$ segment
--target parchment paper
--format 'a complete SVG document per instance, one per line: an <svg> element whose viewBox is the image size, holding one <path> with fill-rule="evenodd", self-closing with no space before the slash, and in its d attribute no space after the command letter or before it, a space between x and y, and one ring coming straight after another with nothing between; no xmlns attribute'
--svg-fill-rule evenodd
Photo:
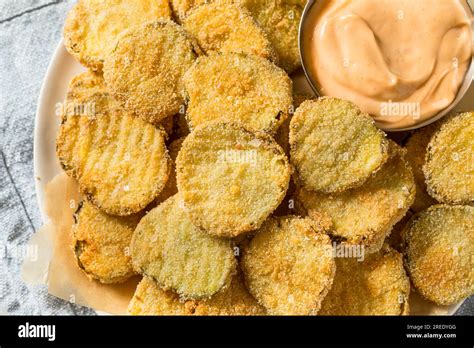
<svg viewBox="0 0 474 348"><path fill-rule="evenodd" d="M97 281L89 279L77 265L71 245L71 228L74 222L73 215L77 208L80 198L76 182L64 173L58 175L46 186L45 199L46 212L50 219L33 237L30 242L38 246L39 256L36 262L26 260L23 266L22 276L26 282L38 284L43 281L47 284L49 293L64 300L112 314L125 314L127 306L132 297L140 278L136 277L122 284L104 285Z"/></svg>

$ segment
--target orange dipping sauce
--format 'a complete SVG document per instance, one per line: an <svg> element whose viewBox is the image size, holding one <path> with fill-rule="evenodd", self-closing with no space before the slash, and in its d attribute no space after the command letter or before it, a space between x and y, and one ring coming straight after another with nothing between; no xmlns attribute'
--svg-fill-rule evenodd
<svg viewBox="0 0 474 348"><path fill-rule="evenodd" d="M320 0L315 3L309 11L304 23L301 40L305 69L321 95L331 96L351 101L373 116L376 122L381 128L390 130L405 129L428 120L450 105L455 99L471 63L472 47L471 15L464 0Z"/></svg>

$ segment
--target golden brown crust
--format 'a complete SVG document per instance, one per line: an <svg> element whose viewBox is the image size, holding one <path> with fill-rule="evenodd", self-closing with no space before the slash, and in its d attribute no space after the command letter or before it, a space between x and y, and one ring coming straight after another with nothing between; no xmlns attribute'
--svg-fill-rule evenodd
<svg viewBox="0 0 474 348"><path fill-rule="evenodd" d="M213 2L204 4L196 7L188 13L187 17L183 20L183 26L189 33L195 37L200 47L204 53L208 54L212 52L231 53L241 53L251 55L256 55L269 60L276 62L277 56L272 45L268 39L265 32L256 24L251 15L246 9L231 2L227 3L221 2Z"/></svg>
<svg viewBox="0 0 474 348"><path fill-rule="evenodd" d="M133 266L136 271L153 279L165 290L172 289L184 298L197 299L208 298L229 285L236 268L236 262L231 244L228 240L214 238L194 226L188 218L178 193L151 211L142 219L137 227L132 239L131 246Z"/></svg>
<svg viewBox="0 0 474 348"><path fill-rule="evenodd" d="M362 260L355 258L336 258L336 275L331 289L323 302L319 315L407 315L409 311L408 301L410 290L410 283L403 266L402 255L389 247L385 247L376 253L368 255Z"/></svg>
<svg viewBox="0 0 474 348"><path fill-rule="evenodd" d="M410 276L411 281L420 294L426 298L440 305L450 305L458 302L474 293L474 241L474 207L462 206L435 205L414 216L403 231L403 242L405 266Z"/></svg>
<svg viewBox="0 0 474 348"><path fill-rule="evenodd" d="M155 124L170 116L177 114L184 102L184 87L182 79L185 72L190 68L196 57L194 42L181 27L170 21L153 21L124 32L119 37L114 49L104 62L104 75L107 87L113 95L122 105L126 109L147 121Z"/></svg>
<svg viewBox="0 0 474 348"><path fill-rule="evenodd" d="M178 295L171 291L164 291L150 278L144 277L138 286L133 298L128 307L128 313L132 315L184 315L207 316L236 316L265 315L265 310L249 293L245 287L241 273L234 276L229 288L219 292L209 299L199 300L188 300L180 299Z"/></svg>
<svg viewBox="0 0 474 348"><path fill-rule="evenodd" d="M207 57L203 56L199 58L195 64L186 74L184 79L186 91L189 97L189 103L186 115L190 127L194 128L204 123L219 119L231 122L239 122L250 128L274 133L287 117L292 103L292 82L285 72L265 59L255 56L247 56L231 53L233 54L213 54Z"/></svg>
<svg viewBox="0 0 474 348"><path fill-rule="evenodd" d="M427 147L433 135L441 127L441 122L439 121L430 125L417 130L412 133L405 144L405 148L407 151L406 158L412 168L416 186L416 193L415 200L411 208L413 211L418 212L427 208L437 203L437 201L429 195L426 189L425 178L423 171L423 167L425 163L425 160Z"/></svg>
<svg viewBox="0 0 474 348"><path fill-rule="evenodd" d="M83 202L75 216L75 223L72 229L72 245L78 265L86 274L89 278L98 280L102 283L108 284L119 283L123 282L135 274L132 266L129 247L132 236L141 216L135 215L128 217L117 217L108 215L102 212L89 203Z"/></svg>
<svg viewBox="0 0 474 348"><path fill-rule="evenodd" d="M321 302L326 295L331 286L336 268L332 253L331 240L313 220L290 216L276 219L271 218L262 226L250 243L244 250L241 262L247 285L252 295L267 309L270 314L285 315L303 315L316 314L321 306Z"/></svg>
<svg viewBox="0 0 474 348"><path fill-rule="evenodd" d="M189 300L182 300L175 292L162 290L153 280L145 276L139 284L129 305L127 311L128 314L132 315L151 316L155 315L172 316L176 316L193 315L196 306L195 301Z"/></svg>
<svg viewBox="0 0 474 348"><path fill-rule="evenodd" d="M299 24L306 0L202 0L172 0L171 5L178 20L183 21L190 12L196 7L205 3L212 3L217 2L223 4L235 4L240 6L246 8L253 18L267 35L270 42L275 49L279 64L286 72L291 73L301 66L298 45L298 36Z"/></svg>
<svg viewBox="0 0 474 348"><path fill-rule="evenodd" d="M414 180L411 169L404 159L403 150L394 143L390 141L391 157L382 168L361 187L336 194L328 194L313 192L300 188L297 193L297 198L307 211L310 218L327 219L333 222L334 228L331 232L332 236L344 244L363 245L367 252L375 252L381 248L384 240L390 232L392 227L404 216L414 200L415 192Z"/></svg>
<svg viewBox="0 0 474 348"><path fill-rule="evenodd" d="M461 114L455 115L446 120L438 131L433 136L428 145L426 156L426 162L423 169L425 175L428 193L440 202L448 204L474 204L474 111Z"/></svg>
<svg viewBox="0 0 474 348"><path fill-rule="evenodd" d="M69 53L73 55L81 64L96 71L101 71L103 66L104 59L109 55L112 50L118 35L125 30L150 20L165 19L171 19L171 10L167 0L109 0L105 1L97 0L79 0L69 13L65 23L64 32L64 37L65 45Z"/></svg>
<svg viewBox="0 0 474 348"><path fill-rule="evenodd" d="M290 125L291 162L295 167L298 179L303 187L309 190L330 193L339 192L360 186L375 172L381 168L388 158L388 142L383 132L377 129L371 117L361 112L359 108L350 102L334 98L325 97L317 100L309 100L302 103L293 116Z"/></svg>
<svg viewBox="0 0 474 348"><path fill-rule="evenodd" d="M116 103L103 89L103 83L100 76L87 73L79 76L73 80L68 100L82 105L91 104L93 112L85 112L64 116L57 138L57 151L61 164L68 174L78 180L81 193L91 202L108 214L124 216L136 213L143 209L157 197L167 182L170 169L169 157L165 143L165 132L142 120L131 116L115 108Z"/></svg>
<svg viewBox="0 0 474 348"><path fill-rule="evenodd" d="M257 22L264 30L268 35L269 40L275 48L279 61L279 66L289 73L301 66L298 44L298 37L299 25L303 10L307 0L239 0L238 2L243 6L247 8Z"/></svg>
<svg viewBox="0 0 474 348"><path fill-rule="evenodd" d="M283 151L271 137L262 133L255 133L238 124L217 121L205 124L195 129L184 141L176 162L178 188L183 197L184 204L193 223L207 231L211 235L230 238L258 228L263 222L278 206L284 197L290 180L291 168Z"/></svg>
<svg viewBox="0 0 474 348"><path fill-rule="evenodd" d="M225 316L248 316L265 315L266 311L265 308L258 304L254 297L250 294L245 286L243 276L240 271L233 278L229 288L218 293L209 299L198 301L196 307L194 314L204 316L212 315Z"/></svg>

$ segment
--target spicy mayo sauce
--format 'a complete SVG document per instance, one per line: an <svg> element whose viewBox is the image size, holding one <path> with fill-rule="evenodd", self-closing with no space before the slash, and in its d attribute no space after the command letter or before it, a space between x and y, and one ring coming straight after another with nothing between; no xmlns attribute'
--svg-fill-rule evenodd
<svg viewBox="0 0 474 348"><path fill-rule="evenodd" d="M456 97L471 62L472 52L471 14L465 8L462 0L320 0L309 10L302 32L303 59L307 71L322 94L352 101L364 111L372 115L379 126L385 129L403 129L425 121L449 106Z"/></svg>

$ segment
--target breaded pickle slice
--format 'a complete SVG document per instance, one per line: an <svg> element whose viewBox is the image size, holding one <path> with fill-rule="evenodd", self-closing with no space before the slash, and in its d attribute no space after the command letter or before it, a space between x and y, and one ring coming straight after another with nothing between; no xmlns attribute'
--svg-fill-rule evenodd
<svg viewBox="0 0 474 348"><path fill-rule="evenodd" d="M242 53L252 55L256 55L272 61L276 61L276 54L264 31L259 27L246 9L233 3L215 2L198 6L192 10L184 20L183 25L186 30L195 37L201 49L207 54L211 52L234 53Z"/></svg>
<svg viewBox="0 0 474 348"><path fill-rule="evenodd" d="M109 112L109 104L111 99L106 91L104 82L102 76L91 71L87 71L74 77L69 84L69 88L67 97L62 106L61 115L62 124L57 137L57 153L61 166L68 175L75 177L75 170L78 166L80 154L74 146L78 146L79 129L78 124L81 117L95 118Z"/></svg>
<svg viewBox="0 0 474 348"><path fill-rule="evenodd" d="M362 260L358 258L340 257L336 258L336 274L331 289L323 301L319 315L407 315L409 311L408 301L410 290L410 283L403 266L402 255L385 245L380 251L365 256Z"/></svg>
<svg viewBox="0 0 474 348"><path fill-rule="evenodd" d="M142 281L138 285L136 290L127 310L128 314L133 315L150 316L154 315L173 316L193 315L195 308L195 302L191 300L182 300L177 294L172 291L166 291L161 289L155 281L147 277L143 277Z"/></svg>
<svg viewBox="0 0 474 348"><path fill-rule="evenodd" d="M210 299L200 300L182 300L175 292L162 290L154 281L146 277L141 281L128 308L128 313L132 315L173 315L224 316L265 315L265 310L248 292L245 286L241 275L236 275L228 288L214 295Z"/></svg>
<svg viewBox="0 0 474 348"><path fill-rule="evenodd" d="M184 79L186 91L189 97L188 109L186 114L190 127L194 128L204 123L218 119L239 122L253 129L275 132L288 116L288 112L292 104L292 82L283 70L277 67L267 60L256 56L248 56L233 54L215 54L200 57L195 64L186 74Z"/></svg>
<svg viewBox="0 0 474 348"><path fill-rule="evenodd" d="M167 19L171 19L171 10L167 0L79 0L69 13L64 28L64 35L65 45L68 51L82 64L96 71L102 70L104 60L110 53L113 49L118 35L125 30L152 20L156 20L162 18Z"/></svg>
<svg viewBox="0 0 474 348"><path fill-rule="evenodd" d="M291 168L281 147L268 135L261 133L255 133L236 123L227 123L218 121L205 124L195 129L185 140L176 162L178 189L182 195L188 215L195 225L205 230L211 235L230 238L258 228L263 222L278 206L283 199L288 188L291 172Z"/></svg>
<svg viewBox="0 0 474 348"><path fill-rule="evenodd" d="M385 163L388 157L387 151L388 143L384 133L376 127L372 118L367 114L361 112L359 108L350 102L334 98L325 97L317 100L310 100L302 103L293 116L290 125L291 162L295 166L298 179L300 183L305 189L328 193L339 192L362 185L365 181Z"/></svg>
<svg viewBox="0 0 474 348"><path fill-rule="evenodd" d="M321 303L331 286L336 268L332 252L331 241L318 224L310 219L291 216L276 218L272 218L266 221L243 252L241 263L249 291L271 314L282 315L303 315L316 314L320 308Z"/></svg>
<svg viewBox="0 0 474 348"><path fill-rule="evenodd" d="M193 43L186 32L178 25L170 21L154 21L131 29L121 34L114 49L104 62L104 77L108 88L116 99L120 102L124 108L151 123L155 124L170 116L177 114L184 101L184 87L182 78L185 72L190 68L196 57Z"/></svg>
<svg viewBox="0 0 474 348"><path fill-rule="evenodd" d="M188 218L184 209L179 195L175 195L152 210L141 220L134 234L131 245L133 266L136 271L153 279L165 290L171 289L183 297L197 299L210 297L222 289L229 285L236 268L236 262L230 240L214 238L194 226Z"/></svg>
<svg viewBox="0 0 474 348"><path fill-rule="evenodd" d="M403 150L394 143L390 141L391 158L381 169L364 183L361 187L336 194L317 193L300 188L297 193L297 199L307 211L309 217L317 219L329 219L333 224L334 228L331 232L332 236L342 243L363 245L369 253L381 249L384 240L390 232L392 227L403 217L413 202L415 194L415 185L411 169L405 161Z"/></svg>
<svg viewBox="0 0 474 348"><path fill-rule="evenodd" d="M275 48L279 61L279 66L289 73L301 66L298 44L298 39L299 23L307 0L239 0L240 4L247 8L257 22L266 32L271 43Z"/></svg>
<svg viewBox="0 0 474 348"><path fill-rule="evenodd" d="M469 296L474 294L474 207L468 206L458 206L436 205L415 215L408 224L403 233L404 261L412 283L419 293L429 300L441 305L447 305L456 303Z"/></svg>
<svg viewBox="0 0 474 348"><path fill-rule="evenodd" d="M297 69L301 65L300 60L298 46L298 36L299 24L306 0L201 0L172 0L171 4L174 11L179 20L184 21L187 15L191 13L194 8L205 3L219 2L225 4L233 3L246 8L250 13L254 19L267 35L270 42L276 50L279 64L283 69L290 73Z"/></svg>
<svg viewBox="0 0 474 348"><path fill-rule="evenodd" d="M108 215L97 209L91 204L84 201L75 216L75 223L72 230L73 249L79 266L91 279L96 279L105 284L120 283L126 280L135 274L133 270L130 254L129 246L134 231L141 217L136 215L125 217L119 217Z"/></svg>
<svg viewBox="0 0 474 348"><path fill-rule="evenodd" d="M86 104L88 99L95 109L93 113L88 112L64 116L57 138L57 151L60 162L68 174L78 180L80 189L87 199L108 214L124 216L136 213L143 209L157 197L167 182L170 170L170 162L165 143L165 135L164 131L140 119L130 116L122 111L108 109L114 103L112 98L99 90L91 89L92 97L88 97L86 90L80 92L83 98L80 102ZM95 103L96 97L100 98L101 102ZM77 89L71 89L75 93L79 93ZM81 77L90 76L86 74ZM76 82L81 80L80 76Z"/></svg>
<svg viewBox="0 0 474 348"><path fill-rule="evenodd" d="M266 311L264 307L258 304L254 297L250 294L245 286L243 276L240 272L233 277L233 278L229 288L222 291L207 300L202 300L197 302L194 314L205 316L211 315L216 316L242 316L265 315Z"/></svg>
<svg viewBox="0 0 474 348"><path fill-rule="evenodd" d="M426 162L423 168L427 185L428 193L440 202L451 204L474 204L474 112L468 112L462 114L456 115L444 122L440 129L432 138L427 149Z"/></svg>
<svg viewBox="0 0 474 348"><path fill-rule="evenodd" d="M416 186L416 193L415 200L411 208L413 211L418 212L427 208L437 203L437 201L429 195L426 188L425 179L423 168L425 161L427 147L433 135L440 127L440 122L435 123L417 130L412 134L411 134L405 146L406 151L407 149L406 158L412 168Z"/></svg>

